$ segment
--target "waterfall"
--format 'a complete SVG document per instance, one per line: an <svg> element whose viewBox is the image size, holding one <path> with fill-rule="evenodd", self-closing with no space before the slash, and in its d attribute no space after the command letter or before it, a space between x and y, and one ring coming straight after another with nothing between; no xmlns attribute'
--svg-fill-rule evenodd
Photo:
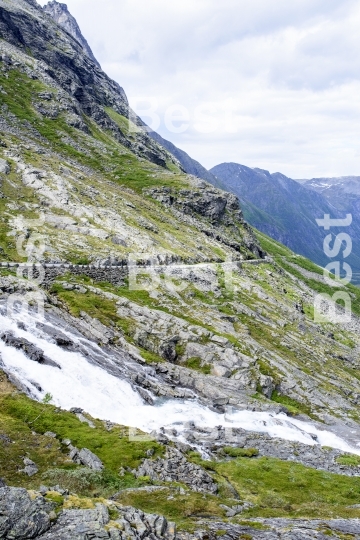
<svg viewBox="0 0 360 540"><path fill-rule="evenodd" d="M154 406L147 404L127 379L114 369L122 362L121 356L116 358L116 352L109 353L104 351L93 342L85 339L75 330L66 326L60 331L79 346L77 351L69 351L59 346L49 333L44 331L44 324L39 324L34 317L27 314L21 314L21 322L10 319L3 310L0 314L0 335L9 331L17 338L23 338L37 347L56 365L42 364L32 360L21 350L8 345L0 338L0 362L7 373L11 373L29 390L29 394L39 401L49 392L53 397L52 403L66 410L76 407L82 408L93 417L140 429L145 432L159 431L161 427L174 428L179 438L191 421L198 427L214 428L220 425L229 428L240 428L250 431L268 434L272 437L313 445L329 446L345 451L360 454L360 450L352 448L346 441L329 431L323 430L311 423L288 417L284 414L243 410L234 410L225 414L216 413L196 400L167 400L154 398ZM46 324L48 328L56 330L56 325L47 319ZM100 359L108 369L101 368Z"/></svg>

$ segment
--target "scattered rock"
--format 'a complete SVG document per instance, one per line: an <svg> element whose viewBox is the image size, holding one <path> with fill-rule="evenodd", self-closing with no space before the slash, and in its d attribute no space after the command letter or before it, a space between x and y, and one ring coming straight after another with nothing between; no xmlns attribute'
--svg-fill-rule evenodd
<svg viewBox="0 0 360 540"><path fill-rule="evenodd" d="M7 161L1 158L0 159L0 174L9 174L10 172L10 167Z"/></svg>
<svg viewBox="0 0 360 540"><path fill-rule="evenodd" d="M89 419L81 413L77 413L79 414L76 414L77 418L83 423L87 423L90 428L94 428L96 427L94 423Z"/></svg>
<svg viewBox="0 0 360 540"><path fill-rule="evenodd" d="M125 239L122 238L118 236L114 236L112 239L112 243L116 245L120 245L124 247L127 247L127 243L126 243Z"/></svg>
<svg viewBox="0 0 360 540"><path fill-rule="evenodd" d="M234 517L237 515L254 506L252 503L248 502L244 502L244 503L236 505L232 507L229 507L225 505L221 504L219 506L223 508L226 512L226 516L229 517Z"/></svg>
<svg viewBox="0 0 360 540"><path fill-rule="evenodd" d="M24 458L23 463L24 461L25 468L19 471L21 473L27 474L29 477L33 476L38 473L38 468L36 464L31 460L27 458Z"/></svg>
<svg viewBox="0 0 360 540"><path fill-rule="evenodd" d="M49 431L48 431L44 433L44 436L56 439L57 436L56 433Z"/></svg>
<svg viewBox="0 0 360 540"><path fill-rule="evenodd" d="M74 414L77 415L75 414L80 414L84 412L85 411L81 408L77 407L74 407L70 409L70 413Z"/></svg>
<svg viewBox="0 0 360 540"><path fill-rule="evenodd" d="M78 448L74 447L71 444L67 446L70 448L70 452L69 456L76 464L81 464L94 470L100 471L103 470L104 466L101 460L93 453L89 450L85 448L79 450Z"/></svg>
<svg viewBox="0 0 360 540"><path fill-rule="evenodd" d="M173 481L185 483L194 491L208 493L217 493L217 486L213 479L203 468L188 461L180 451L169 446L166 451L165 458L158 458L155 460L145 459L141 466L135 472L135 477L148 476L153 480L162 481Z"/></svg>
<svg viewBox="0 0 360 540"><path fill-rule="evenodd" d="M215 363L213 366L211 371L212 375L219 377L228 378L231 376L231 371L226 367Z"/></svg>
<svg viewBox="0 0 360 540"><path fill-rule="evenodd" d="M11 440L6 434L2 433L0 433L0 442L4 444L4 445L8 445L11 444L12 441Z"/></svg>

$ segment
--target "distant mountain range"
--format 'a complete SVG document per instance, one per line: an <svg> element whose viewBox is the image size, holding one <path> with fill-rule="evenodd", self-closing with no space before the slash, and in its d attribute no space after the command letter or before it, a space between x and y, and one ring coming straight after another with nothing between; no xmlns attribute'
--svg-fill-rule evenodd
<svg viewBox="0 0 360 540"><path fill-rule="evenodd" d="M343 176L345 177L333 178L316 178L306 181L298 180L300 182L307 188L313 190L322 195L337 208L348 212L351 211L355 214L359 213L360 199L360 176Z"/></svg>
<svg viewBox="0 0 360 540"><path fill-rule="evenodd" d="M251 225L287 246L296 252L309 258L321 266L327 265L331 261L323 252L323 239L327 233L317 225L316 220L326 214L341 218L350 212L353 217L353 224L346 229L353 241L353 252L346 260L353 269L353 281L360 284L360 247L359 243L360 233L360 177L327 178L295 181L280 173L271 174L266 170L251 168L235 163L222 163L209 171L218 178L225 189L236 194L240 199L245 218ZM341 229L332 229L333 234L339 233Z"/></svg>

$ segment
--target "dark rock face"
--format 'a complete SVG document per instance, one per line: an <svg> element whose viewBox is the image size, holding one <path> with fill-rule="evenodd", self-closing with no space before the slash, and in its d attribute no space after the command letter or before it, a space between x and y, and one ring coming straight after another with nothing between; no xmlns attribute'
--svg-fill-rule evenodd
<svg viewBox="0 0 360 540"><path fill-rule="evenodd" d="M51 0L43 9L50 17L73 37L78 41L83 48L86 53L93 62L100 68L100 65L96 59L88 43L82 34L78 24L75 18L71 14L68 10L67 5L63 3L60 3L55 0Z"/></svg>
<svg viewBox="0 0 360 540"><path fill-rule="evenodd" d="M242 246L247 248L256 258L264 258L265 254L261 249L251 229L244 221L238 198L234 194L222 191L194 178L195 189L184 189L175 191L167 187L161 187L148 190L144 190L144 194L148 195L163 204L172 208L176 215L189 224L194 225L207 235L229 246L236 251L241 251ZM199 223L194 223L191 218L205 218L199 228ZM239 225L243 226L241 243L239 243Z"/></svg>
<svg viewBox="0 0 360 540"><path fill-rule="evenodd" d="M68 111L74 115L74 126L85 131L87 127L82 120L82 114L88 116L102 128L109 130L118 141L138 155L164 167L168 161L178 164L174 157L161 147L147 134L145 129L141 129L135 135L135 139L129 138L103 108L109 107L126 118L130 118L139 126L144 126L143 122L130 110L125 92L118 83L110 79L93 59L77 32L78 27L76 22L62 5L55 2L50 3L45 11L35 2L27 2L23 0L0 1L0 37L21 50L29 52L32 57L45 63L43 67L45 72L44 77L50 77L72 99L73 109ZM51 17L47 14L51 10Z"/></svg>
<svg viewBox="0 0 360 540"><path fill-rule="evenodd" d="M31 539L36 538L46 532L50 527L51 523L50 519L53 512L53 505L47 502L40 496L32 501L28 493L25 489L2 486L2 488L0 483L0 538L15 540Z"/></svg>
<svg viewBox="0 0 360 540"><path fill-rule="evenodd" d="M237 212L237 219L243 223L239 200L232 194L218 190L204 184L201 190L189 190L183 189L176 193L167 188L163 187L146 191L151 197L168 206L173 206L185 214L189 215L194 214L207 218L214 224L218 224L223 221L227 210L231 212Z"/></svg>
<svg viewBox="0 0 360 540"><path fill-rule="evenodd" d="M55 362L45 356L42 350L23 338L18 338L10 332L4 332L0 337L1 340L7 345L15 348L24 352L29 359L42 364L54 367L61 369L59 365Z"/></svg>

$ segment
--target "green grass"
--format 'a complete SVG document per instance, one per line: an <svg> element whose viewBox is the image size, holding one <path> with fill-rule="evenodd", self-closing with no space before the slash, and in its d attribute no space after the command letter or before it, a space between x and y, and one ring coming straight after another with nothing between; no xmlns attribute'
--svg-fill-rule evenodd
<svg viewBox="0 0 360 540"><path fill-rule="evenodd" d="M111 496L115 493L123 489L141 487L151 482L144 481L144 479L135 479L133 475L129 473L124 474L124 476L119 476L118 472L115 472L107 468L102 471L96 471L82 466L74 468L52 468L43 473L41 478L47 485L52 486L60 485L63 489L67 489L70 492L86 497Z"/></svg>
<svg viewBox="0 0 360 540"><path fill-rule="evenodd" d="M351 454L345 454L336 458L336 461L338 464L353 467L360 467L360 456Z"/></svg>
<svg viewBox="0 0 360 540"><path fill-rule="evenodd" d="M290 462L284 462L274 458L259 458L255 460L239 458L225 463L215 463L214 468L217 473L226 477L237 491L242 499L252 502L256 506L248 511L243 515L251 517L288 517L329 518L337 516L348 517L360 517L360 511L346 508L359 500L360 494L360 477L347 477L307 468L302 465Z"/></svg>
<svg viewBox="0 0 360 540"><path fill-rule="evenodd" d="M130 487L140 487L149 483L149 478L136 479L129 473L119 476L120 467L134 468L139 465L149 449L155 450L154 457L162 455L163 447L155 442L129 441L127 429L119 426L107 431L102 422L95 419L95 430L79 421L76 416L49 404L37 403L17 391L1 375L0 382L0 431L9 437L9 444L0 443L0 458L1 476L11 485L37 489L42 482L48 485L58 484L81 496L96 497L107 497L120 490ZM346 507L358 502L360 495L360 478L336 475L307 468L299 464L268 458L248 459L257 455L256 449L225 448L225 452L233 460L221 461L203 461L198 453L188 453L188 459L205 467L219 483L219 496L188 492L184 495L177 490L177 484L168 484L172 498L167 490L149 494L143 491L123 492L118 500L123 504L134 506L148 512L162 514L185 530L194 530L200 517L216 517L220 522L225 516L220 504L232 504L225 482L230 482L242 499L251 502L255 505L241 516L242 521L257 517L290 517L305 518L360 517L360 511ZM75 446L89 448L104 462L105 470L99 473L77 466L67 459L68 450L60 441L64 438L70 438ZM25 454L39 466L39 473L31 478L18 473ZM345 455L346 464L355 463L358 457ZM43 435L47 430L58 434L57 440ZM63 501L57 501L60 508Z"/></svg>
<svg viewBox="0 0 360 540"><path fill-rule="evenodd" d="M360 315L360 288L352 284L340 288L332 287L324 283L311 278L307 278L298 270L291 266L288 262L294 263L304 269L315 273L319 275L323 275L323 270L317 265L304 257L296 255L289 249L278 242L270 238L264 234L256 231L257 237L262 247L269 255L273 257L277 264L309 286L311 289L320 294L327 294L332 297L337 291L346 291L353 296L352 305L353 314Z"/></svg>
<svg viewBox="0 0 360 540"><path fill-rule="evenodd" d="M257 363L260 373L265 376L272 377L275 383L276 384L280 382L279 375L277 371L266 362L263 360L259 360Z"/></svg>
<svg viewBox="0 0 360 540"><path fill-rule="evenodd" d="M292 415L305 414L311 417L311 407L296 400L284 395L280 394L276 391L274 391L271 397L271 400L277 403L284 405Z"/></svg>
<svg viewBox="0 0 360 540"><path fill-rule="evenodd" d="M142 357L146 362L146 363L151 365L152 364L165 363L165 359L154 353L150 351L144 349L140 347L138 347L140 351Z"/></svg>
<svg viewBox="0 0 360 540"><path fill-rule="evenodd" d="M102 493L121 488L145 484L128 474L121 478L118 473L121 467L136 468L146 456L147 450L155 450L154 456L162 455L162 447L154 441L133 441L129 439L128 429L118 426L109 431L105 428L102 421L94 420L96 428L92 429L85 423L80 422L75 415L48 404L40 403L32 400L25 395L15 391L0 371L0 432L7 435L12 442L5 444L0 441L0 464L1 476L11 485L38 488L41 482L42 475L50 474L54 480L60 477L69 484L77 479L80 493L87 493L94 489ZM82 488L80 483L81 473L74 472L79 468L67 459L68 450L60 441L65 438L69 438L74 446L91 450L101 459L105 466L104 472L97 478L88 478ZM18 470L24 466L21 459L26 456L33 460L39 467L39 472L34 478L19 474ZM53 439L42 435L48 431L55 432L59 438Z"/></svg>
<svg viewBox="0 0 360 540"><path fill-rule="evenodd" d="M65 290L60 283L55 283L52 287L51 292L56 294L68 307L71 314L76 317L79 317L82 310L92 317L97 319L105 325L109 326L112 323L119 323L120 319L117 314L115 301L110 300L89 291L81 295L78 291L73 291Z"/></svg>
<svg viewBox="0 0 360 540"><path fill-rule="evenodd" d="M208 376L211 372L211 365L209 364L202 364L202 360L201 359L197 357L192 357L194 358L189 358L185 363L184 365L188 368L202 373Z"/></svg>
<svg viewBox="0 0 360 540"><path fill-rule="evenodd" d="M43 117L35 110L32 104L33 97L42 91L49 91L54 94L53 89L38 81L33 80L16 69L11 69L8 73L8 79L0 74L0 83L7 94L0 94L0 105L5 104L14 115L21 121L28 121L55 151L103 174L103 176L120 185L125 185L141 194L144 189L166 184L178 189L182 187L189 187L184 174L170 175L168 171L150 162L142 161L114 139L111 133L103 132L90 118L82 117L93 137L105 145L107 153L89 145L83 133L67 124L65 117L60 115L54 119ZM125 128L128 121L110 109L106 109L107 112L123 131L125 136L131 139L128 132ZM63 134L67 135L77 142L85 151L83 152L62 140Z"/></svg>
<svg viewBox="0 0 360 540"><path fill-rule="evenodd" d="M104 109L105 111L112 120L116 123L123 133L123 134L128 136L130 131L130 129L133 133L133 137L135 138L136 132L138 128L135 125L132 121L116 112L115 110L110 107L105 107Z"/></svg>
<svg viewBox="0 0 360 540"><path fill-rule="evenodd" d="M238 457L249 458L255 457L259 455L259 450L254 448L244 448L230 447L226 447L222 449L229 457L238 458Z"/></svg>

